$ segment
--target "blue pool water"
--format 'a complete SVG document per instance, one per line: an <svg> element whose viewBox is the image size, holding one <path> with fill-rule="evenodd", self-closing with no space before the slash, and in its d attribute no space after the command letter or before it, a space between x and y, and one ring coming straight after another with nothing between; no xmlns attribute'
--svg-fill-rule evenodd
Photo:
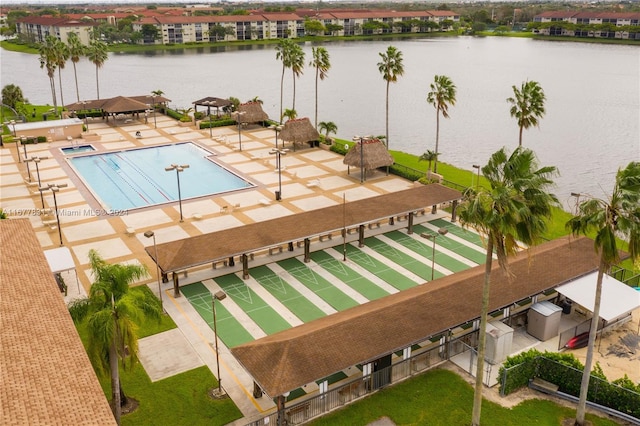
<svg viewBox="0 0 640 426"><path fill-rule="evenodd" d="M61 150L65 155L74 154L84 153L88 152L95 151L95 148L91 145L80 145L78 146L61 148Z"/></svg>
<svg viewBox="0 0 640 426"><path fill-rule="evenodd" d="M177 171L165 171L165 167L169 167L173 164L191 166L179 174L181 196L182 200L216 194L255 186L209 159L212 154L192 143L188 142L178 144L83 156L70 158L69 161L106 210L127 210L170 202L178 201Z"/></svg>

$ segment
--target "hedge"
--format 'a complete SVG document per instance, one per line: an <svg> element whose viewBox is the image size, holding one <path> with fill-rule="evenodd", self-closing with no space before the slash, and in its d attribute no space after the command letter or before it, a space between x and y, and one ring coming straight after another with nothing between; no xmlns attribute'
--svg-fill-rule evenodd
<svg viewBox="0 0 640 426"><path fill-rule="evenodd" d="M559 386L559 391L577 397L580 393L580 387L584 366L571 354L547 352L543 353L533 349L508 358L500 369L499 375L502 379L500 385L501 394L506 395L522 387L527 386L531 379L538 377ZM640 384L635 384L626 377L611 382L607 381L598 362L591 375L587 400L605 406L640 419Z"/></svg>

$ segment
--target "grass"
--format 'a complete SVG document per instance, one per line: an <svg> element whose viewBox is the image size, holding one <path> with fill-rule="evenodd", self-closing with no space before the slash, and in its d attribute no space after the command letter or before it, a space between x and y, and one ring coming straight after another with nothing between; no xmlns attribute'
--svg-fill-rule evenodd
<svg viewBox="0 0 640 426"><path fill-rule="evenodd" d="M194 425L224 425L243 416L230 398L215 400L208 396L209 391L219 384L206 365L153 383L140 363L128 371L121 370L122 388L126 395L138 401L139 405L135 412L122 416L122 425L185 424ZM142 338L176 328L175 322L167 315L163 315L160 321L152 320L145 320L138 329L138 337ZM110 378L97 376L107 399L111 400ZM85 322L76 327L86 348L88 339ZM151 293L146 285L130 288L132 292L139 291Z"/></svg>
<svg viewBox="0 0 640 426"><path fill-rule="evenodd" d="M473 388L455 373L447 370L435 369L376 393L366 398L310 423L315 426L328 425L334 426L347 425L365 425L387 415L397 425L414 425L445 426L470 424L473 401ZM534 399L523 402L511 409L483 399L482 412L482 425L519 426L523 424L557 426L566 418L575 417L575 410L558 405L550 401ZM587 414L587 419L593 422L593 426L616 426L614 421Z"/></svg>

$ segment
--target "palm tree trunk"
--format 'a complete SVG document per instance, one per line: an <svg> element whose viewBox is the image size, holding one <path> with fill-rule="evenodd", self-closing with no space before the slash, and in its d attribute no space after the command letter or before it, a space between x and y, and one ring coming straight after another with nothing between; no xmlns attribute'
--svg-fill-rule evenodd
<svg viewBox="0 0 640 426"><path fill-rule="evenodd" d="M112 401L112 408L116 422L120 426L121 412L120 382L119 376L118 361L118 357L116 349L115 334L114 335L114 340L109 348L109 359L111 379Z"/></svg>
<svg viewBox="0 0 640 426"><path fill-rule="evenodd" d="M63 92L61 74L61 68L58 68L59 81L59 85L61 94L61 106L64 107Z"/></svg>
<svg viewBox="0 0 640 426"><path fill-rule="evenodd" d="M520 126L519 133L519 147L522 147L522 142L523 130L523 126Z"/></svg>
<svg viewBox="0 0 640 426"><path fill-rule="evenodd" d="M318 87L319 69L320 68L316 67L316 71L315 90L315 127L317 131L318 121Z"/></svg>
<svg viewBox="0 0 640 426"><path fill-rule="evenodd" d="M77 98L77 102L80 102L79 97L79 92L77 74L76 64L77 63L73 62L74 74L76 90Z"/></svg>
<svg viewBox="0 0 640 426"><path fill-rule="evenodd" d="M99 86L98 71L98 67L96 64L96 79L97 95L97 99L100 99L99 90Z"/></svg>
<svg viewBox="0 0 640 426"><path fill-rule="evenodd" d="M488 238L485 267L485 272L482 296L482 308L481 308L478 343L476 374L472 418L472 426L480 426L481 409L483 388L484 362L486 347L486 329L489 305L490 283L493 255L493 235L489 234Z"/></svg>
<svg viewBox="0 0 640 426"><path fill-rule="evenodd" d="M436 138L435 149L436 157L434 161L434 173L437 173L437 166L438 162L437 159L437 155L439 152L439 119L440 115L439 113L439 109L437 109L436 131Z"/></svg>
<svg viewBox="0 0 640 426"><path fill-rule="evenodd" d="M293 88L293 94L292 105L292 109L295 110L295 106L296 88L296 78L295 74L292 69Z"/></svg>
<svg viewBox="0 0 640 426"><path fill-rule="evenodd" d="M386 123L385 144L387 148L388 151L389 147L389 85L389 81L387 81L386 88Z"/></svg>
<svg viewBox="0 0 640 426"><path fill-rule="evenodd" d="M283 85L284 83L285 67L283 62L283 67L281 79L281 89L280 104L280 108L279 123L282 123L283 113Z"/></svg>
<svg viewBox="0 0 640 426"><path fill-rule="evenodd" d="M57 117L57 96L55 86L55 80L54 76L50 76L50 84L52 93L54 108L55 114Z"/></svg>
<svg viewBox="0 0 640 426"><path fill-rule="evenodd" d="M598 327L602 288L603 276L606 266L605 262L603 258L603 253L601 256L600 265L598 271L594 307L592 321L590 327L586 358L581 383L579 400L577 405L576 420L575 424L579 426L585 425L586 403L592 367L596 336Z"/></svg>

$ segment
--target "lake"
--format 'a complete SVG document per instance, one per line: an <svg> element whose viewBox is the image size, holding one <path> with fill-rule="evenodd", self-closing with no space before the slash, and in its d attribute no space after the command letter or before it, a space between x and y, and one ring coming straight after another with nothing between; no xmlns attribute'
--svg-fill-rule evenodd
<svg viewBox="0 0 640 426"><path fill-rule="evenodd" d="M510 106L505 99L513 94L511 87L527 80L538 81L546 93L546 114L538 127L524 132L523 144L536 152L542 165L556 165L560 171L555 192L566 207L571 205L570 192L587 193L600 198L610 193L617 169L640 157L640 49L636 46L587 44L571 42L554 42L502 37L475 38L459 37L376 41L337 41L323 44L330 54L332 66L326 79L319 83L319 121L334 121L338 127L338 137L348 139L355 135L383 135L385 131L385 83L377 68L381 53L393 44L403 53L405 73L390 88L390 109L389 148L419 155L435 146L435 109L425 101L435 74L448 75L458 87L456 106L450 107L450 119L440 119L440 160L471 171L471 164L485 164L490 154L504 146L514 150L518 142L518 126L509 113ZM280 81L283 66L275 57L275 45L205 48L138 53L112 53L99 72L101 97L144 95L160 88L175 108L191 107L193 101L207 96L239 98L243 102L257 96L264 102L264 110L275 120L280 112ZM15 84L21 87L25 96L34 104L52 104L49 81L36 55L2 51L2 85ZM315 71L308 67L296 82L296 109L299 117L307 116L314 122L315 88ZM95 66L84 58L78 65L80 100L96 98ZM65 105L76 101L73 67L69 61L62 74ZM287 69L284 82L284 109L292 106L292 75ZM311 60L311 43L305 43L306 63Z"/></svg>

